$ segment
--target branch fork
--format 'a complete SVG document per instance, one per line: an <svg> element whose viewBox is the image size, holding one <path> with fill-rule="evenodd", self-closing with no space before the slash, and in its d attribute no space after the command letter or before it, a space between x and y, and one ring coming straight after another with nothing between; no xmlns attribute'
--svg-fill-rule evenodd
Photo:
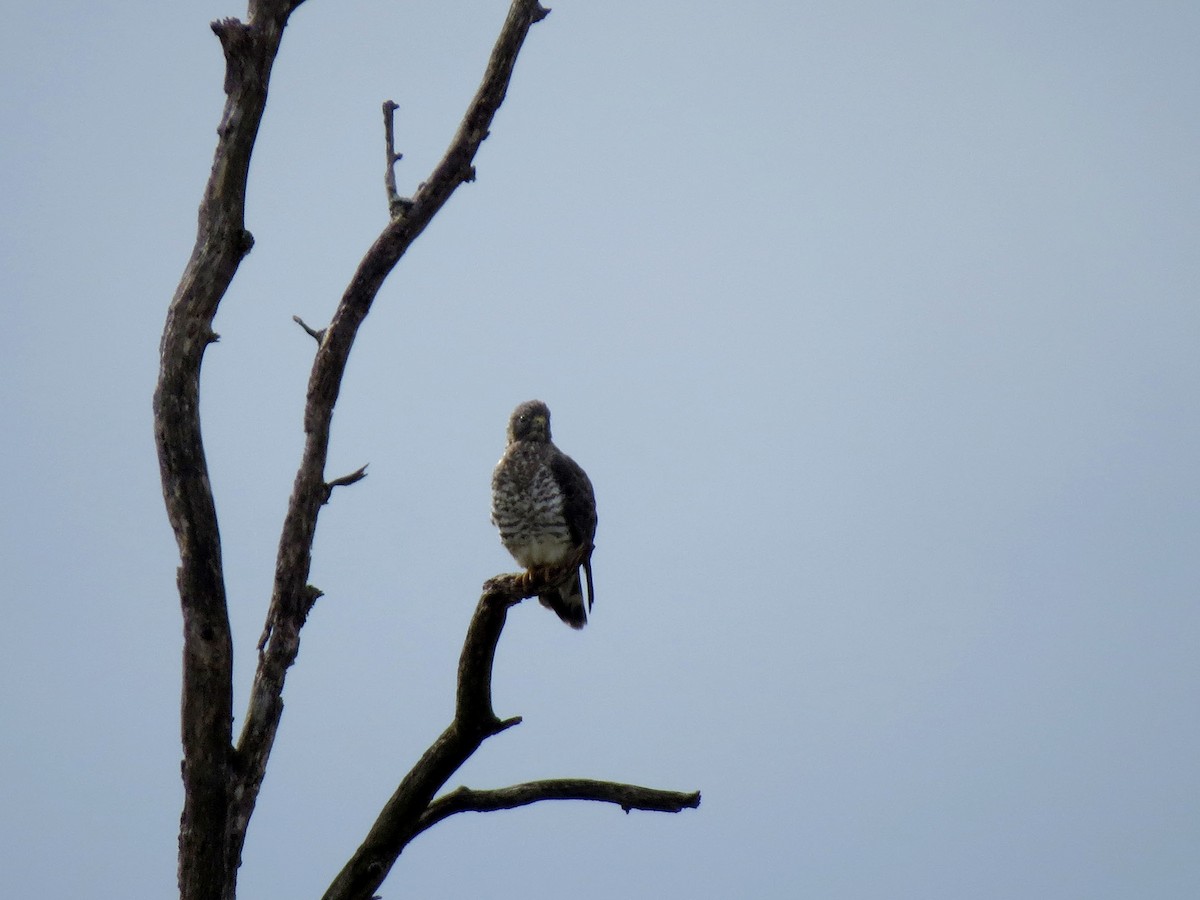
<svg viewBox="0 0 1200 900"><path fill-rule="evenodd" d="M491 690L495 653L509 608L547 588L552 583L527 573L498 575L485 582L460 655L454 719L401 782L380 813L367 836L323 896L323 900L370 900L412 838L445 819L460 812L510 809L546 800L587 800L614 804L625 810L676 812L700 806L700 792L675 792L629 784L583 779L557 779L526 783L498 789L482 790L460 787L434 800L436 794L486 739L522 722L520 716L501 720L493 710Z"/></svg>
<svg viewBox="0 0 1200 900"><path fill-rule="evenodd" d="M529 28L549 13L535 0L513 0L488 62L484 77L442 159L411 198L400 197L395 184L395 103L384 103L389 219L352 276L327 327L316 330L295 315L294 320L318 345L308 382L304 418L305 441L279 540L272 591L250 697L237 742L233 741L232 643L216 509L207 472L199 414L200 372L217 310L253 239L244 222L249 164L265 107L271 72L289 16L303 0L250 0L247 22L226 18L211 24L225 54L225 99L211 173L200 206L195 245L168 311L160 347L160 372L154 398L155 431L165 505L179 548L178 588L184 624L182 723L184 806L180 827L178 880L181 900L233 900L246 835L282 716L285 675L298 656L301 630L322 591L308 583L317 520L333 489L365 478L366 466L330 481L325 480L332 416L356 334L388 275L461 183L475 179L474 158L504 98ZM402 781L362 845L326 893L328 900L367 900L410 840L429 826L457 812L510 808L545 799L592 799L640 809L679 809L698 804L699 796L580 779L537 782L489 791L461 788L435 801L435 794L485 739L519 723L521 718L498 719L491 705L491 676L496 646L510 606L551 587L551 571L498 576L487 582L471 622L460 660L454 719Z"/></svg>

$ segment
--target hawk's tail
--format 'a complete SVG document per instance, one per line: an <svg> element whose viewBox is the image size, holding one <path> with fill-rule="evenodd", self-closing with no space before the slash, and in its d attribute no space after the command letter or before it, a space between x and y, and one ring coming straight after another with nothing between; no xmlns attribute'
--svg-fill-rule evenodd
<svg viewBox="0 0 1200 900"><path fill-rule="evenodd" d="M564 623L575 629L582 629L587 622L587 616L579 573L577 570L570 579L559 586L558 590L538 595L542 605L554 611ZM590 565L588 575L590 597Z"/></svg>

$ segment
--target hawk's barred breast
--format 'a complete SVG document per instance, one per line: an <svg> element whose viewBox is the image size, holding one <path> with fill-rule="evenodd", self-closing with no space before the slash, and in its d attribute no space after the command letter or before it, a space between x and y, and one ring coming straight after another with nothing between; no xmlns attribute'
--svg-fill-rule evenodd
<svg viewBox="0 0 1200 900"><path fill-rule="evenodd" d="M493 486L493 519L499 530L502 543L523 567L554 565L566 558L571 547L571 537L563 512L563 495L550 468L543 463L536 444L516 448L509 456L509 465L497 470Z"/></svg>

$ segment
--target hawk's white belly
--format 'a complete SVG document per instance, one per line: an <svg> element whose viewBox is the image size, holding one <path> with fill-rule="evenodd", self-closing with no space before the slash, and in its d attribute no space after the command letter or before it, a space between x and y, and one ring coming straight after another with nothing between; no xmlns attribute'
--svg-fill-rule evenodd
<svg viewBox="0 0 1200 900"><path fill-rule="evenodd" d="M506 542L506 547L521 566L526 567L556 565L567 556L570 545L568 536L564 533L544 533L532 537L517 537Z"/></svg>

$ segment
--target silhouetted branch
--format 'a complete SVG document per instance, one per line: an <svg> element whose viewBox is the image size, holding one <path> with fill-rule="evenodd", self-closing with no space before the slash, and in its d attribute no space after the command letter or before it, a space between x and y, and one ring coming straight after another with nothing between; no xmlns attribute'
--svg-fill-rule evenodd
<svg viewBox="0 0 1200 900"><path fill-rule="evenodd" d="M325 502L328 502L334 487L341 486L347 486L355 483L366 477L366 469L368 464L365 464L353 472L327 482L325 486Z"/></svg>
<svg viewBox="0 0 1200 900"><path fill-rule="evenodd" d="M521 722L520 717L499 720L492 707L491 686L495 653L510 607L560 584L566 567L497 576L485 583L466 635L460 658L454 719L404 778L382 810L364 840L323 896L323 900L370 900L404 849L413 838L442 819L459 812L505 809L549 799L576 799L615 803L627 811L637 809L674 812L699 806L700 793L682 793L604 781L569 779L536 782L485 792L459 788L438 800L432 799L458 769L486 739Z"/></svg>
<svg viewBox="0 0 1200 900"><path fill-rule="evenodd" d="M217 518L207 471L199 414L199 381L205 348L216 339L211 323L241 260L254 244L244 225L244 207L249 161L265 105L270 74L288 16L299 4L293 0L252 0L248 24L230 18L211 24L226 56L225 101L212 168L200 206L196 242L168 311L160 346L160 369L153 402L156 440L166 509L181 557L177 580L184 623L182 713L184 807L181 819L178 878L181 900L233 898L235 873L226 839L234 760L231 742L232 700L232 650Z"/></svg>
<svg viewBox="0 0 1200 900"><path fill-rule="evenodd" d="M434 801L419 819L418 834L456 813L507 810L547 800L575 800L604 802L618 805L627 813L633 809L664 812L678 812L690 808L699 808L700 792L683 793L612 782L584 779L554 779L525 783L500 789L480 790L460 787Z"/></svg>
<svg viewBox="0 0 1200 900"><path fill-rule="evenodd" d="M331 416L354 337L384 279L458 185L474 175L470 165L505 94L515 59L530 25L546 14L536 2L515 0L479 90L445 156L401 218L391 221L363 260L327 329L315 331L296 319L318 342L305 409L306 441L279 544L274 586L250 702L236 749L232 746L232 651L216 514L207 474L199 418L199 380L204 348L217 338L211 326L219 304L253 239L243 224L248 165L265 105L271 70L287 20L300 0L250 0L247 23L231 18L212 23L225 54L227 101L220 121L212 171L201 203L195 248L170 307L162 338L160 374L154 401L156 435L166 507L180 549L179 590L184 619L183 735L185 800L180 839L180 889L182 898L232 898L242 846L280 719L284 679L298 652L300 630L320 592L307 583L317 516L332 487L358 478L324 480Z"/></svg>
<svg viewBox="0 0 1200 900"><path fill-rule="evenodd" d="M293 315L292 319L297 324L311 337L320 345L325 333L325 329L315 330L309 326L297 315Z"/></svg>
<svg viewBox="0 0 1200 900"><path fill-rule="evenodd" d="M283 710L282 694L287 671L298 655L300 631L312 603L307 603L305 589L311 566L311 551L320 509L328 497L324 475L332 418L349 355L357 333L386 277L459 185L475 177L472 162L505 95L519 51L531 25L547 14L535 0L514 0L493 50L483 79L445 155L400 214L391 219L363 258L345 291L329 325L323 330L309 379L304 417L305 443L279 541L273 589L249 706L237 747L239 769L234 791L235 814L231 842L239 856Z"/></svg>
<svg viewBox="0 0 1200 900"><path fill-rule="evenodd" d="M385 187L388 199L389 211L393 218L397 218L411 206L411 201L407 198L401 198L397 190L395 174L395 164L403 158L403 154L395 151L394 128L394 113L399 108L397 104L389 100L383 103L383 110L385 129L385 146L386 154Z"/></svg>
<svg viewBox="0 0 1200 900"><path fill-rule="evenodd" d="M524 576L498 576L487 583L472 618L460 657L455 718L405 777L382 809L369 833L323 896L325 900L367 900L381 884L405 846L418 831L417 824L438 790L487 738L519 723L521 718L497 719L491 704L491 676L496 647L510 607L531 594L523 593Z"/></svg>
<svg viewBox="0 0 1200 900"><path fill-rule="evenodd" d="M228 18L211 24L226 56L225 103L212 170L201 204L195 247L170 306L162 338L160 372L154 399L155 429L166 508L180 550L178 585L184 622L182 730L185 801L179 841L180 900L233 900L244 841L282 715L285 674L298 655L300 632L322 591L308 583L317 518L333 488L362 480L366 467L326 482L325 478L332 416L353 342L386 277L460 184L475 179L473 160L505 95L528 29L548 13L534 0L514 0L489 59L485 75L445 155L411 198L400 198L395 186L394 103L385 104L390 220L360 262L328 326L317 331L293 317L318 344L308 383L304 420L305 442L280 536L270 605L259 646L258 663L238 745L232 743L232 647L216 514L206 466L199 419L199 381L205 347L218 339L211 326L219 304L254 239L243 225L248 166L265 105L270 74L288 18L303 0L249 0L248 22ZM510 606L559 584L563 573L529 572L496 577L487 583L469 627L460 660L454 720L403 779L363 843L326 894L330 898L370 898L408 842L437 819L467 809L506 808L543 799L590 799L618 803L626 808L676 809L699 803L699 797L602 782L539 782L493 791L458 791L434 804L434 795L485 739L521 722L519 717L499 720L492 709L491 680L496 647Z"/></svg>

